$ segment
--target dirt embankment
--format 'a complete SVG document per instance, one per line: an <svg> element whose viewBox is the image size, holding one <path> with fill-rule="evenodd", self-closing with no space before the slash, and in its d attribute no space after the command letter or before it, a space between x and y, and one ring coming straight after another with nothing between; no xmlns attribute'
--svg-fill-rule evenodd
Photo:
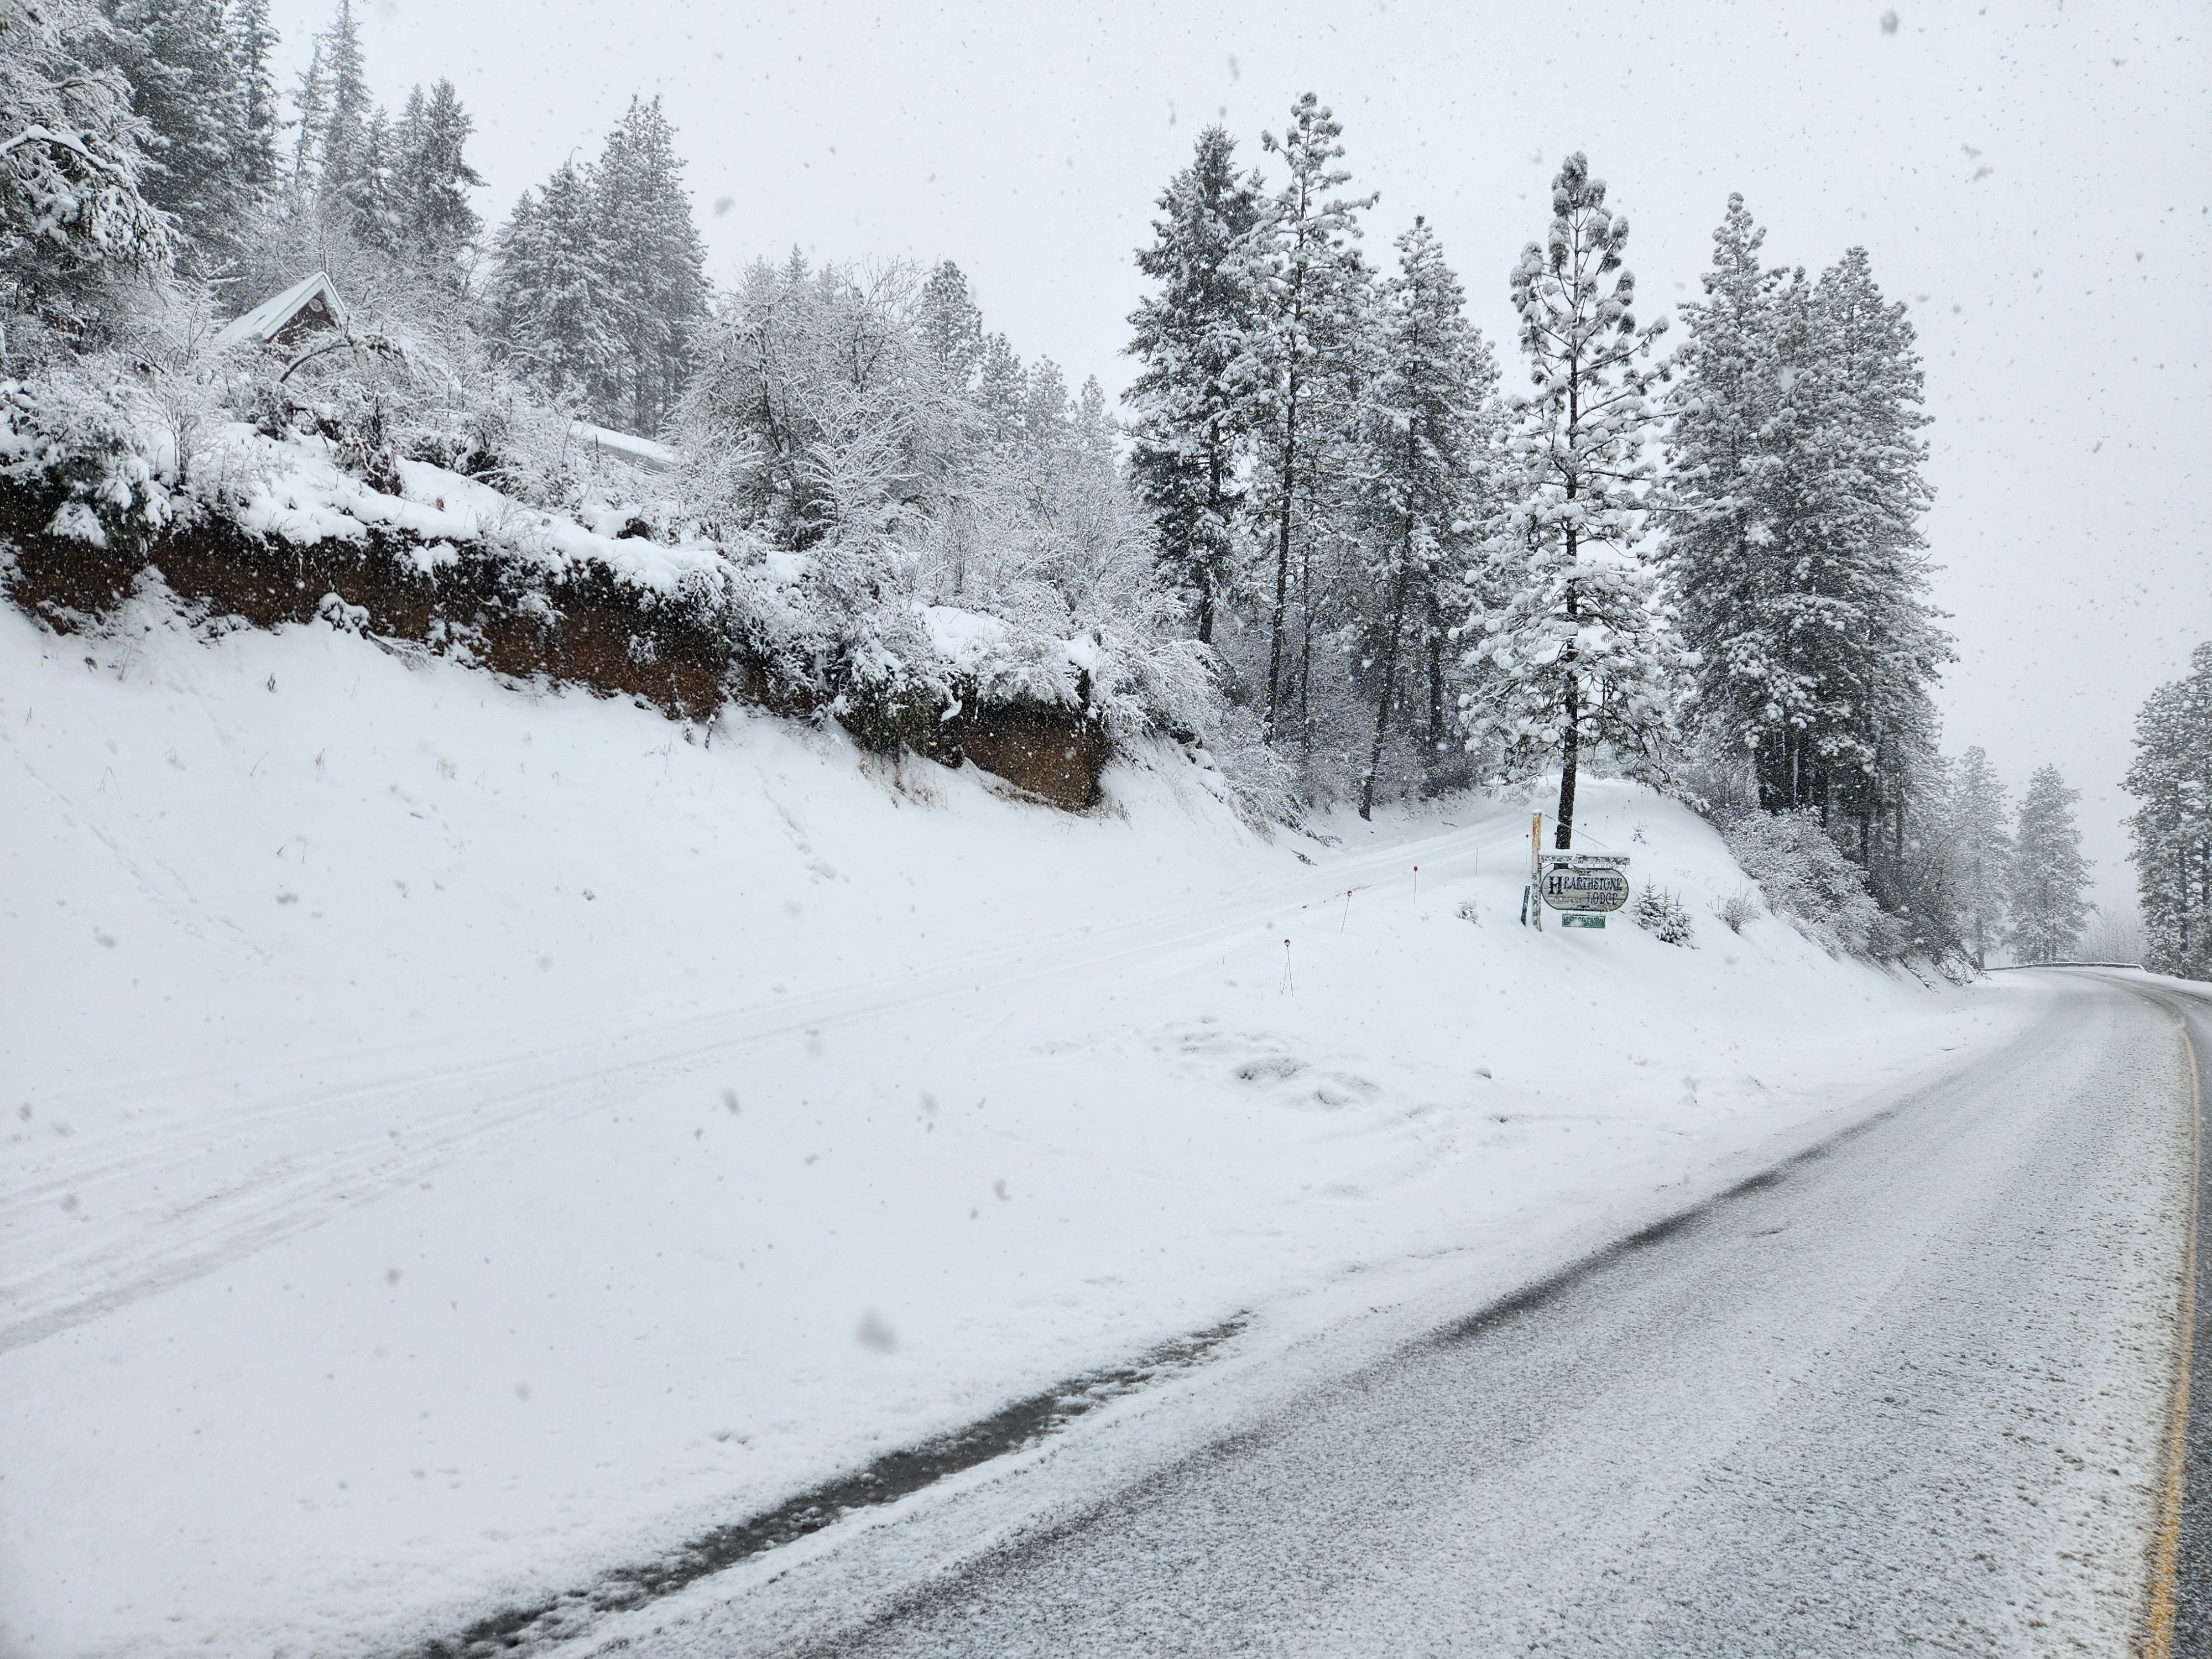
<svg viewBox="0 0 2212 1659"><path fill-rule="evenodd" d="M602 696L628 696L678 720L705 719L732 700L794 718L834 717L865 747L880 753L909 749L949 767L968 761L1068 811L1094 805L1110 744L1098 723L1080 711L1055 706L979 707L968 686L949 704L933 690L866 695L823 684L804 686L771 674L732 596L707 582L672 594L627 582L606 567L586 562L555 572L530 565L499 546L441 544L434 560L418 536L372 526L360 538L299 544L258 534L216 514L102 546L47 533L60 496L0 485L0 582L11 603L63 633L100 629L143 580L155 575L199 617L269 628L312 621L343 606L333 619L372 635L413 643L518 681L582 686Z"/></svg>

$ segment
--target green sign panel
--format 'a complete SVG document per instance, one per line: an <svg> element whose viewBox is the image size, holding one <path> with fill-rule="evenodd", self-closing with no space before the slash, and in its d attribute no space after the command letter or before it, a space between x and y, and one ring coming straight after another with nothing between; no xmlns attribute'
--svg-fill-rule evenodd
<svg viewBox="0 0 2212 1659"><path fill-rule="evenodd" d="M1607 923L1604 915L1594 914L1565 913L1559 918L1561 926L1568 927L1580 927L1602 929Z"/></svg>

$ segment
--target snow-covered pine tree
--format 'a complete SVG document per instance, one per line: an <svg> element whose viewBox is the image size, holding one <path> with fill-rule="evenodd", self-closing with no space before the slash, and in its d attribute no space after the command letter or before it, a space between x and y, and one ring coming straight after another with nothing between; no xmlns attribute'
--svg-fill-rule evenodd
<svg viewBox="0 0 2212 1659"><path fill-rule="evenodd" d="M493 271L487 287L486 312L490 330L501 351L520 373L556 402L580 408L611 377L617 345L610 329L611 301L599 247L598 196L585 170L570 160L557 168L535 198L526 191L495 240Z"/></svg>
<svg viewBox="0 0 2212 1659"><path fill-rule="evenodd" d="M340 0L330 26L318 39L319 58L327 99L313 133L319 208L324 224L344 227L352 222L364 191L366 158L374 102L367 81L366 56L351 0ZM303 105L302 143L309 137Z"/></svg>
<svg viewBox="0 0 2212 1659"><path fill-rule="evenodd" d="M1337 196L1352 175L1342 166L1341 126L1310 90L1297 100L1283 137L1263 134L1263 149L1283 157L1288 176L1266 208L1263 277L1253 341L1261 371L1256 428L1261 453L1254 477L1252 507L1273 564L1267 687L1264 728L1271 741L1280 738L1282 708L1292 675L1285 625L1295 544L1309 572L1300 585L1310 603L1311 544L1303 524L1323 507L1321 459L1355 420L1362 339L1371 307L1371 276L1359 248L1360 216L1378 198ZM1304 657L1310 660L1313 618L1304 617Z"/></svg>
<svg viewBox="0 0 2212 1659"><path fill-rule="evenodd" d="M979 377L988 351L980 309L971 295L965 275L955 262L946 258L933 267L921 289L915 322L929 361L935 365L939 386L951 415L942 443L934 452L941 471L934 488L943 505L938 530L945 597L956 601L966 596L968 571L978 550L979 516L975 474L975 461L992 443L979 399Z"/></svg>
<svg viewBox="0 0 2212 1659"><path fill-rule="evenodd" d="M1064 374L1049 356L1041 357L1029 368L1023 406L1024 436L1028 446L1036 451L1054 454L1066 447L1071 439L1073 413Z"/></svg>
<svg viewBox="0 0 2212 1659"><path fill-rule="evenodd" d="M1764 235L1738 198L1730 198L1701 302L1685 308L1689 337L1675 359L1666 507L1669 588L1680 601L1686 641L1700 655L1696 717L1705 736L1748 757L1761 804L1771 811L1814 806L1838 835L1855 819L1854 852L1887 902L1901 905L1909 798L1940 769L1931 685L1951 649L1927 595L1929 573L1917 521L1926 506L1921 363L1905 307L1884 301L1863 249L1852 249L1814 283L1759 263Z"/></svg>
<svg viewBox="0 0 2212 1659"><path fill-rule="evenodd" d="M235 72L240 128L236 138L237 171L259 201L276 187L279 176L278 136L283 124L273 68L274 57L280 38L270 21L270 0L231 0L225 11L225 43Z"/></svg>
<svg viewBox="0 0 2212 1659"><path fill-rule="evenodd" d="M1443 698L1441 657L1429 648L1449 562L1462 556L1486 459L1483 416L1498 377L1488 345L1464 314L1464 290L1425 219L1419 216L1395 243L1400 262L1380 293L1373 379L1366 395L1365 501L1369 580L1382 607L1374 651L1376 721L1362 777L1360 816L1370 817L1389 724L1399 702L1401 660L1426 659L1431 737L1439 735Z"/></svg>
<svg viewBox="0 0 2212 1659"><path fill-rule="evenodd" d="M2063 960L2074 949L2092 908L2084 896L2087 872L2073 808L2081 793L2066 787L2057 768L2046 765L2033 774L2021 805L2008 892L2012 920L2008 939L2019 960L2027 963Z"/></svg>
<svg viewBox="0 0 2212 1659"><path fill-rule="evenodd" d="M398 131L393 168L393 188L400 210L403 228L399 248L418 271L457 293L466 286L468 257L482 230L482 222L468 195L485 183L465 155L474 125L450 79L441 78L426 95L419 86L412 90Z"/></svg>
<svg viewBox="0 0 2212 1659"><path fill-rule="evenodd" d="M1663 555L1668 592L1680 607L1683 639L1699 655L1690 717L1698 732L1746 763L1802 712L1790 646L1774 597L1787 583L1786 556L1776 543L1777 416L1798 370L1782 361L1782 320L1799 301L1793 274L1761 266L1764 235L1739 195L1732 195L1714 240L1713 265L1701 277L1705 298L1681 307L1686 337L1674 356L1664 485L1659 494L1668 532Z"/></svg>
<svg viewBox="0 0 2212 1659"><path fill-rule="evenodd" d="M1881 888L1883 850L1902 846L1914 774L1934 757L1938 727L1932 685L1954 652L1929 595L1928 561L1917 520L1931 498L1920 471L1926 455L1922 368L1905 306L1884 301L1863 248L1853 248L1821 276L1811 295L1806 370L1797 391L1788 467L1791 518L1785 532L1794 580L1778 598L1820 714L1766 760L1762 793L1820 805L1833 830L1838 813L1857 823L1857 857Z"/></svg>
<svg viewBox="0 0 2212 1659"><path fill-rule="evenodd" d="M1260 373L1253 344L1264 260L1265 210L1259 178L1237 171L1234 139L1218 125L1200 134L1191 165L1175 175L1160 198L1153 243L1137 252L1138 269L1157 286L1129 319L1135 334L1127 350L1143 364L1125 397L1133 412L1132 465L1138 489L1158 526L1160 572L1193 611L1199 640L1212 642L1218 609L1235 577L1234 521L1243 492Z"/></svg>
<svg viewBox="0 0 2212 1659"><path fill-rule="evenodd" d="M526 362L523 335L538 314L540 269L545 256L538 193L526 187L507 217L494 232L489 243L490 265L481 295L481 327L490 342L495 357L506 359L526 376L538 378Z"/></svg>
<svg viewBox="0 0 2212 1659"><path fill-rule="evenodd" d="M295 199L305 199L312 191L317 176L321 136L329 119L330 78L325 59L324 43L319 34L312 41L309 62L296 79L293 93L295 135L289 172L289 185Z"/></svg>
<svg viewBox="0 0 2212 1659"><path fill-rule="evenodd" d="M2135 752L2124 785L2139 804L2129 823L2147 947L2145 965L2158 972L2212 981L2212 641L2194 650L2188 675L2154 690L2137 714Z"/></svg>
<svg viewBox="0 0 2212 1659"><path fill-rule="evenodd" d="M1966 884L1967 829L1960 787L1961 763L1932 752L1912 773L1910 783L1913 810L1904 820L1904 835L1892 839L1877 869L1886 885L1884 925L1877 929L1886 955L1942 959L1971 950L1970 903Z"/></svg>
<svg viewBox="0 0 2212 1659"><path fill-rule="evenodd" d="M121 73L132 88L132 110L149 129L143 143L149 164L142 185L146 199L173 218L196 267L212 268L223 263L260 188L254 136L248 126L250 98L246 73L234 56L222 0L104 0L107 27L95 36L99 60Z"/></svg>
<svg viewBox="0 0 2212 1659"><path fill-rule="evenodd" d="M345 193L345 224L356 245L389 257L398 254L404 233L404 202L398 187L396 167L398 141L386 111L380 105L370 116Z"/></svg>
<svg viewBox="0 0 2212 1659"><path fill-rule="evenodd" d="M635 99L611 135L593 173L605 284L611 301L608 325L620 348L598 401L602 421L648 435L658 432L682 395L695 361L698 332L707 321L710 289L705 273L706 256L675 148L675 135L658 99Z"/></svg>
<svg viewBox="0 0 2212 1659"><path fill-rule="evenodd" d="M140 146L149 130L131 111L129 85L118 70L98 60L94 42L104 20L85 0L0 0L0 310L23 314L59 306L82 284L116 275L168 267L177 245L171 222L142 191L149 164ZM0 362L17 342L0 332Z"/></svg>
<svg viewBox="0 0 2212 1659"><path fill-rule="evenodd" d="M921 296L918 323L923 338L942 367L947 386L965 395L971 391L985 352L980 309L973 301L966 277L957 264L947 258L933 269Z"/></svg>
<svg viewBox="0 0 2212 1659"><path fill-rule="evenodd" d="M1647 360L1666 319L1639 328L1634 315L1634 276L1621 263L1629 223L1606 207L1606 189L1580 151L1568 158L1553 182L1553 217L1544 245L1528 244L1510 283L1534 391L1515 399L1518 498L1469 583L1476 596L1462 632L1476 639L1463 660L1483 677L1479 691L1462 695L1462 720L1471 741L1493 740L1510 765L1540 771L1555 754L1563 768L1555 844L1571 848L1577 771L1585 750L1603 748L1632 771L1655 765L1673 732L1688 660L1657 603L1644 555L1645 488L1654 474L1644 437L1658 417Z"/></svg>
<svg viewBox="0 0 2212 1659"><path fill-rule="evenodd" d="M1027 392L1027 372L1006 335L994 332L984 337L974 396L983 443L987 447L1003 448L1015 444L1022 433Z"/></svg>
<svg viewBox="0 0 2212 1659"><path fill-rule="evenodd" d="M2008 879L2013 860L2011 810L2006 788L1984 749L1975 745L1965 750L1954 780L1952 806L1956 830L1953 857L1965 942L1972 951L1977 967L1986 967L1987 951L2002 941L2005 933Z"/></svg>

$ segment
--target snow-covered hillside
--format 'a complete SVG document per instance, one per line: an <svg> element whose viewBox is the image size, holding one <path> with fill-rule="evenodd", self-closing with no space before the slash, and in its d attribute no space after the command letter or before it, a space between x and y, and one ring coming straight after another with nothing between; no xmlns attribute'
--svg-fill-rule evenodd
<svg viewBox="0 0 2212 1659"><path fill-rule="evenodd" d="M0 611L0 1055L9 1127L0 1235L0 1650L25 1656L362 1651L637 1558L1021 1395L1245 1313L1248 1356L1370 1304L1362 1272L1471 1305L1571 1250L1684 1203L1759 1152L1817 1133L1851 1094L1917 1073L2008 1017L1824 954L1771 919L1729 933L1714 909L1744 883L1711 831L1679 806L1626 786L1585 783L1590 836L1686 900L1698 937L1679 950L1624 924L1583 933L1516 927L1526 807L1476 799L1260 838L1180 755L1115 763L1104 809L1078 817L1010 796L977 771L863 759L843 737L741 711L701 727L579 692L544 696L316 626L201 642L149 609L114 641L58 637Z"/></svg>

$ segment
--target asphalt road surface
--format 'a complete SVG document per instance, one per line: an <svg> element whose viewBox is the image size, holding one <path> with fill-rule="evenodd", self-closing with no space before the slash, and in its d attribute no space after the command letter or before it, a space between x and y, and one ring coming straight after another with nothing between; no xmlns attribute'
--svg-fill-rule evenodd
<svg viewBox="0 0 2212 1659"><path fill-rule="evenodd" d="M2190 1065L2179 1009L2212 1056L2212 1006L2082 974L2045 975L2048 1009L2026 1037L1965 1078L1936 1085L1763 1182L1613 1251L1533 1296L1476 1317L1046 1532L1017 1539L811 1650L842 1655L1360 1654L1619 1655L2130 1654L2156 1647L2171 1617L2173 1654L2212 1654L2212 1468L2199 1385L2191 1483L2175 1479L2176 1372L2196 1170Z"/></svg>

